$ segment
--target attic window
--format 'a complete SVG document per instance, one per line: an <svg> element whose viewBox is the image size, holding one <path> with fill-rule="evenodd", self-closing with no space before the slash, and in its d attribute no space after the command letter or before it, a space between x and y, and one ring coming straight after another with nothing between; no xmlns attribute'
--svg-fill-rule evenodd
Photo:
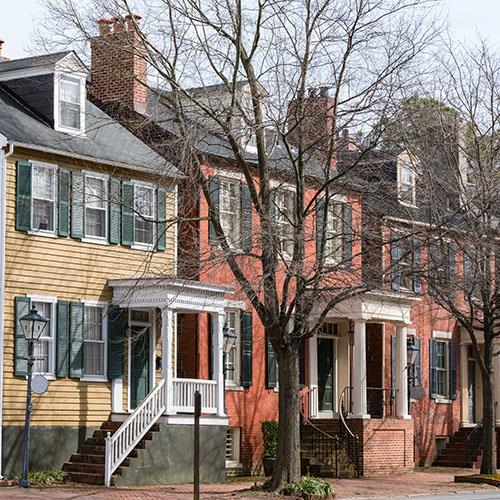
<svg viewBox="0 0 500 500"><path fill-rule="evenodd" d="M82 106L83 102L82 93L82 82L80 78L67 76L63 76L60 78L59 89L59 126L64 129L69 129L79 131L82 129Z"/></svg>
<svg viewBox="0 0 500 500"><path fill-rule="evenodd" d="M415 173L411 165L405 163L401 163L398 167L398 197L401 203L411 205L415 205L416 191L416 184Z"/></svg>

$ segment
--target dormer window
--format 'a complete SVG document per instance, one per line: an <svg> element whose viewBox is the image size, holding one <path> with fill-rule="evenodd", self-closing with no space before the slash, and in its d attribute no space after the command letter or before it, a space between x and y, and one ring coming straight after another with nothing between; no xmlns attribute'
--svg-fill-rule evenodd
<svg viewBox="0 0 500 500"><path fill-rule="evenodd" d="M398 197L401 203L409 205L415 205L416 199L416 180L415 171L409 163L404 162L398 165Z"/></svg>
<svg viewBox="0 0 500 500"><path fill-rule="evenodd" d="M84 133L85 87L85 79L78 75L58 74L56 77L56 96L55 125L55 129L65 132L76 134Z"/></svg>

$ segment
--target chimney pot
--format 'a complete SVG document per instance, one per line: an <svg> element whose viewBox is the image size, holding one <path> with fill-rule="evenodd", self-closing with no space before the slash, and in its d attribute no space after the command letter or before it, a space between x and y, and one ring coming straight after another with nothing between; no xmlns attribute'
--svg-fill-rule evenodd
<svg viewBox="0 0 500 500"><path fill-rule="evenodd" d="M349 136L349 131L347 128L342 130L342 135L344 138L348 138Z"/></svg>
<svg viewBox="0 0 500 500"><path fill-rule="evenodd" d="M101 36L105 36L111 33L111 29L113 22L111 19L107 18L102 18L97 21L99 29L99 33Z"/></svg>
<svg viewBox="0 0 500 500"><path fill-rule="evenodd" d="M135 30L137 25L142 18L143 17L136 13L132 13L124 17L127 28L127 30L132 31L130 30Z"/></svg>
<svg viewBox="0 0 500 500"><path fill-rule="evenodd" d="M328 97L329 86L323 86L319 88L319 95L322 97Z"/></svg>

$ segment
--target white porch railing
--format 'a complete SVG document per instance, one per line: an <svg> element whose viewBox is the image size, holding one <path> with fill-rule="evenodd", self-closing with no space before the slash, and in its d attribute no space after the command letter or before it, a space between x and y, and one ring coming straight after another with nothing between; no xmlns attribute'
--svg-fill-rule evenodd
<svg viewBox="0 0 500 500"><path fill-rule="evenodd" d="M203 413L217 414L217 382L214 380L183 379L173 379L173 407L174 411L184 413L194 413L194 394L197 390L201 395L201 404Z"/></svg>
<svg viewBox="0 0 500 500"><path fill-rule="evenodd" d="M113 435L108 432L105 442L105 486L110 487L111 475L134 448L164 412L166 408L165 403L165 392L164 388L165 380L161 379L160 381L139 406L134 410Z"/></svg>

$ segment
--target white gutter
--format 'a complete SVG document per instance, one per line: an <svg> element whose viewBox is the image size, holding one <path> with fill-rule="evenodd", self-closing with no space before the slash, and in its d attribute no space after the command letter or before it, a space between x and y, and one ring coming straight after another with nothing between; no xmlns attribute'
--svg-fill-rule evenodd
<svg viewBox="0 0 500 500"><path fill-rule="evenodd" d="M6 184L7 158L13 153L14 147L13 143L9 144L6 137L0 134L0 478L3 478L3 435L2 431L3 427L3 358L4 352L5 294L5 256L6 220ZM7 144L9 145L8 152L3 151Z"/></svg>

